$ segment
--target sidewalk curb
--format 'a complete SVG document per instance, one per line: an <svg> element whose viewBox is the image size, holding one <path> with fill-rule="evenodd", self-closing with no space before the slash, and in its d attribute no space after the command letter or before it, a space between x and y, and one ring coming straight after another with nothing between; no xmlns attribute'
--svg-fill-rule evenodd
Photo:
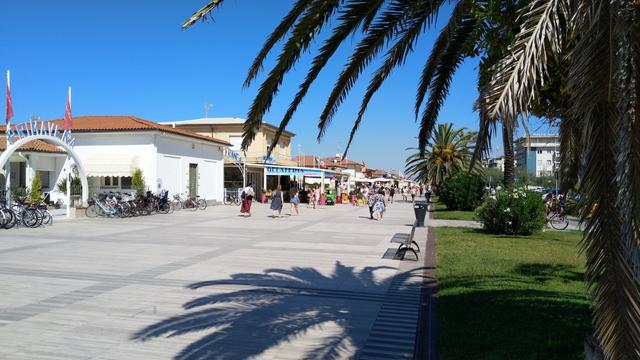
<svg viewBox="0 0 640 360"><path fill-rule="evenodd" d="M434 360L438 359L436 344L436 305L437 281L435 272L436 270L436 248L434 227L428 225L426 246L424 252L423 279L420 298L420 311L418 317L418 327L416 333L414 352L414 359L419 360ZM431 213L429 213L429 221L431 218Z"/></svg>

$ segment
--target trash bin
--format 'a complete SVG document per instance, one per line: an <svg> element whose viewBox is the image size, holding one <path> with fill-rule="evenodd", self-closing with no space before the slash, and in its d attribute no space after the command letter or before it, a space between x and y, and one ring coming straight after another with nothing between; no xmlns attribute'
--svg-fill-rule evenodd
<svg viewBox="0 0 640 360"><path fill-rule="evenodd" d="M416 201L414 204L414 211L417 223L417 227L424 227L424 224L426 215L428 208L428 203L425 201Z"/></svg>

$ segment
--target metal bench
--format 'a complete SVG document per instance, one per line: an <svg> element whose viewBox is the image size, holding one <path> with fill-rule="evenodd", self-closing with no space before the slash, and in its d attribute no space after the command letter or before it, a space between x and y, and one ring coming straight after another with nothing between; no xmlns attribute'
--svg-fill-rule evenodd
<svg viewBox="0 0 640 360"><path fill-rule="evenodd" d="M399 243L400 245L396 251L395 256L400 256L401 260L404 260L407 251L412 252L418 261L418 256L417 252L421 252L418 243L414 239L416 229L417 225L417 220L412 226L410 234L398 233L393 236L390 241L392 243ZM415 244L415 250L413 247Z"/></svg>

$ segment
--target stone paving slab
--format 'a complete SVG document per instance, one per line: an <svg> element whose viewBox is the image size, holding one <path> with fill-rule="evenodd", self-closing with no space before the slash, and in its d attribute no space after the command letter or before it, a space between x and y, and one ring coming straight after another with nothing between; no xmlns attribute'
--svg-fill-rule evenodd
<svg viewBox="0 0 640 360"><path fill-rule="evenodd" d="M81 219L59 222L50 227L37 229L14 229L0 233L0 359L161 359L184 358L228 359L371 358L412 358L422 275L422 261L381 259L387 248L396 247L388 242L395 233L410 233L413 215L411 203L391 204L383 222L368 220L368 208L345 205L315 209L301 208L301 215L272 219L267 205L256 204L251 218L238 217L238 206L215 206L203 211L124 219ZM426 230L418 229L415 236L423 249L426 238Z"/></svg>

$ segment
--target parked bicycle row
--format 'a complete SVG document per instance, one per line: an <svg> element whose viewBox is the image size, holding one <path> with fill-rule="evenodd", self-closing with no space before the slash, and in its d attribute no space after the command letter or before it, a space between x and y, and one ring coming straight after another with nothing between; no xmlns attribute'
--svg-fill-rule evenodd
<svg viewBox="0 0 640 360"><path fill-rule="evenodd" d="M86 210L86 216L90 218L101 217L125 217L146 216L154 214L168 214L180 209L197 210L206 210L207 204L204 199L188 197L184 194L177 194L170 198L167 190L164 190L157 194L153 194L149 191L144 195L139 195L116 192L112 192L94 195Z"/></svg>
<svg viewBox="0 0 640 360"><path fill-rule="evenodd" d="M47 205L40 203L30 203L24 198L20 198L8 205L4 202L0 203L0 228L9 229L22 226L32 228L34 228L46 225L52 225L54 220L52 215L47 208Z"/></svg>

